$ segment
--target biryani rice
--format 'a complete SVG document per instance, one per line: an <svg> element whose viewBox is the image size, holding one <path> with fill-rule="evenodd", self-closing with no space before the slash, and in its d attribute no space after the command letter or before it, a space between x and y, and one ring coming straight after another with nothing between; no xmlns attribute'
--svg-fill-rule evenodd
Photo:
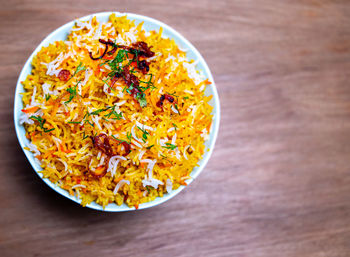
<svg viewBox="0 0 350 257"><path fill-rule="evenodd" d="M118 17L112 13L108 22L101 23L94 17L88 21L77 21L66 41L57 41L41 49L32 60L32 72L22 83L25 90L22 98L24 106L21 122L26 130L26 136L30 142L26 148L31 151L40 163L43 176L79 198L83 207L93 201L104 207L109 203L126 204L137 208L139 204L151 201L186 184L191 172L203 155L205 149L204 142L208 137L212 121L212 107L207 103L211 98L204 95L205 86L211 83L195 69L195 62L187 61L186 53L177 46L174 40L162 36L162 28L158 31L144 31L141 23L137 25L125 16ZM119 48L113 56L94 60L88 55L101 56L105 46L99 42L100 39L111 40L116 44L129 46L138 41L144 41L156 55L148 59L150 71L145 74L136 70L136 75L140 81L150 81L151 87L143 92L148 105L143 107L134 97L125 90L127 85L121 78L112 85L107 75L110 71L109 62L118 54ZM117 154L109 157L95 145L92 138L100 133L130 143L131 151L128 155ZM159 99L165 94L173 95L174 102L164 101L163 106L159 107ZM68 70L71 76L68 81L63 81L58 77L61 70ZM94 176L101 167L107 172L101 177ZM123 145L118 145L118 151L123 151ZM108 113L113 109L115 113L108 117Z"/></svg>

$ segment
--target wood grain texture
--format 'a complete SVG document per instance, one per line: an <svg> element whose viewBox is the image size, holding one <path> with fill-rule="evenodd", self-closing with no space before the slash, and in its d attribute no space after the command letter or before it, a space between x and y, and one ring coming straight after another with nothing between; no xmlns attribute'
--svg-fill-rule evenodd
<svg viewBox="0 0 350 257"><path fill-rule="evenodd" d="M286 256L343 257L350 256L350 52L350 2L346 0L278 0L174 1L147 0L140 1L124 0L84 1L0 0L0 230L0 256L208 256L239 256L276 257ZM103 213L80 207L52 191L35 175L18 144L13 125L13 100L16 81L23 64L34 49L47 34L72 19L105 10L126 11L151 16L172 26L192 42L204 56L213 73L221 99L222 117L220 131L215 151L207 166L198 179L179 195L165 204L146 210L128 213Z"/></svg>

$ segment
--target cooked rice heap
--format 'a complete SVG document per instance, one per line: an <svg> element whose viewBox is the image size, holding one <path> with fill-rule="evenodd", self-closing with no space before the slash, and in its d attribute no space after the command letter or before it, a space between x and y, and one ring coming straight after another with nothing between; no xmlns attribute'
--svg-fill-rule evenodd
<svg viewBox="0 0 350 257"><path fill-rule="evenodd" d="M204 153L204 142L208 137L212 120L212 107L207 103L211 98L204 95L205 86L211 83L195 69L196 63L186 59L185 49L180 49L173 40L162 36L162 30L149 32L142 29L142 23L137 25L125 16L119 17L112 14L107 23L99 23L95 17L87 21L77 21L66 41L57 41L41 49L32 61L32 72L22 83L24 87L23 100L24 107L20 121L26 129L26 136L30 142L26 148L32 152L41 166L43 176L79 198L83 206L94 201L104 207L109 203L124 204L138 208L139 204L151 201L186 184L191 172Z"/></svg>

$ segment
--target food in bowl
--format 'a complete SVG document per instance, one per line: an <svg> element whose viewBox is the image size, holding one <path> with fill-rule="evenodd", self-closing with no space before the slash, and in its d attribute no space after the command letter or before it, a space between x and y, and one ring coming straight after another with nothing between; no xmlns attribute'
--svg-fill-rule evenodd
<svg viewBox="0 0 350 257"><path fill-rule="evenodd" d="M204 154L205 148L204 142L208 137L212 123L212 107L208 103L212 96L204 96L205 86L210 86L211 82L195 69L196 62L187 60L185 50L176 45L175 41L162 36L162 28L158 31L147 31L142 28L142 23L137 25L125 16L118 17L112 13L108 22L98 22L95 17L87 21L77 21L65 41L57 41L41 49L34 57L32 63L32 72L22 83L25 90L22 97L24 107L20 119L26 131L26 136L30 142L26 148L32 152L42 168L43 176L80 199L83 207L93 201L104 207L110 203L123 204L137 208L139 204L151 201L185 184L193 169Z"/></svg>

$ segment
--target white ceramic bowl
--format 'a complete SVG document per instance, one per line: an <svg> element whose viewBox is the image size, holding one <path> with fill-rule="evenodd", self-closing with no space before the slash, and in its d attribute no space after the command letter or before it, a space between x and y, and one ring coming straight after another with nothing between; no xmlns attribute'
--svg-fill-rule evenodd
<svg viewBox="0 0 350 257"><path fill-rule="evenodd" d="M129 13L107 12L103 12L85 16L78 20L87 20L96 15L97 20L101 22L107 22L109 18L110 14L114 13L118 16L125 15L130 19L135 20L135 23L138 24L143 21L144 23L143 28L147 30L159 30L160 27L163 27L163 35L168 37L174 39L179 46L188 50L187 55L188 59L198 60L197 69L202 70L204 75L213 83L205 88L205 95L213 95L213 99L208 103L213 106L213 121L212 128L209 135L209 139L205 142L206 148L211 150L205 152L203 158L199 162L199 167L194 168L191 174L192 178L186 181L188 185L197 177L204 168L208 161L212 153L219 129L220 115L220 108L218 95L212 75L204 59L192 44L187 40L183 36L167 25L157 20L145 16ZM15 93L14 110L14 120L16 132L19 142L27 158L35 171L43 180L50 187L57 192L75 202L81 203L76 197L72 196L65 190L56 185L49 180L44 178L42 174L38 172L41 168L36 161L32 153L24 149L28 140L25 136L25 128L19 123L19 119L23 105L20 93L24 91L21 81L24 81L28 74L30 74L32 69L31 63L33 58L42 47L46 46L55 41L60 40L65 40L71 29L74 25L75 21L71 21L57 29L47 36L39 45L27 60L22 70L18 79ZM124 204L120 206L113 203L108 205L104 209L99 205L93 202L86 206L90 208L103 211L118 212L135 210L135 207L129 207ZM186 187L180 186L177 190L173 190L172 193L164 194L165 196L156 198L154 201L145 203L139 205L139 209L143 209L155 206L164 202L175 196Z"/></svg>

